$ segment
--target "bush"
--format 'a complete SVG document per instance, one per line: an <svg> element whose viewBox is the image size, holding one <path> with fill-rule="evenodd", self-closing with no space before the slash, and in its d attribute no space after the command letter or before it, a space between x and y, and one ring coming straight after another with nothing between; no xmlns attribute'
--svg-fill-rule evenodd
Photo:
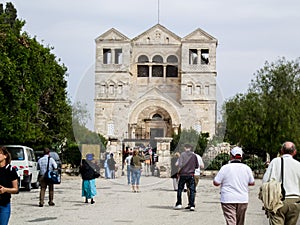
<svg viewBox="0 0 300 225"><path fill-rule="evenodd" d="M252 170L263 170L265 169L265 165L262 159L262 158L256 156L252 156L249 158L244 160L244 163L248 165Z"/></svg>
<svg viewBox="0 0 300 225"><path fill-rule="evenodd" d="M225 153L221 153L219 154L210 162L209 163L208 167L205 169L210 170L219 170L223 165L227 164L230 159L230 158L229 154Z"/></svg>
<svg viewBox="0 0 300 225"><path fill-rule="evenodd" d="M72 144L68 144L67 148L63 150L62 155L62 162L68 164L72 164L70 165L74 168L79 166L81 162L81 153L79 149L79 146L75 143L70 143Z"/></svg>

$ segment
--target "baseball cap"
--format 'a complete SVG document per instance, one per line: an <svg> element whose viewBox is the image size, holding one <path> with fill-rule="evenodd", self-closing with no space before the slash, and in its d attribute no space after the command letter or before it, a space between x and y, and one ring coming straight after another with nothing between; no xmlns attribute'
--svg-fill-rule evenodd
<svg viewBox="0 0 300 225"><path fill-rule="evenodd" d="M242 156L243 154L242 148L238 147L234 147L231 151L231 154L234 156L238 155Z"/></svg>

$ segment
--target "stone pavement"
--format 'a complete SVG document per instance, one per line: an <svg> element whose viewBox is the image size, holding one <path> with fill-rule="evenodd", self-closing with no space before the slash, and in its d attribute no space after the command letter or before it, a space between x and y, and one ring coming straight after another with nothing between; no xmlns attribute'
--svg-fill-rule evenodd
<svg viewBox="0 0 300 225"><path fill-rule="evenodd" d="M173 209L176 199L176 192L173 190L171 178L141 177L141 193L135 193L131 192L130 186L127 185L126 176L122 176L113 180L108 180L101 178L97 178L97 190L98 194L95 198L96 204L86 204L81 196L81 177L72 177L64 175L62 180L62 184L55 186L55 193L54 200L57 206L51 207L46 204L43 208L38 207L39 190L34 189L29 192L22 191L17 195L13 195L12 202L12 213L10 221L10 225L44 225L48 224L63 225L82 225L86 224L95 225L150 225L199 224L220 225L225 223L220 206L219 197L219 188L212 185L212 178L202 177L197 188L196 203L196 210L193 212L184 209L178 210ZM268 222L261 208L261 202L257 198L258 189L262 180L256 180L256 185L250 188L250 199L246 217L246 225L267 225ZM183 206L187 205L186 193L183 193ZM45 200L47 204L47 197Z"/></svg>

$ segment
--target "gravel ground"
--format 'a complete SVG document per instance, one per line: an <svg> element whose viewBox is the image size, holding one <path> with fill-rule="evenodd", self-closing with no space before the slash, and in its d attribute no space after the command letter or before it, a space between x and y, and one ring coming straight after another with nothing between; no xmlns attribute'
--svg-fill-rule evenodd
<svg viewBox="0 0 300 225"><path fill-rule="evenodd" d="M12 212L10 220L10 225L44 225L48 224L63 225L81 225L85 224L96 225L146 225L201 224L218 225L225 224L219 200L219 188L212 185L212 178L204 177L200 180L197 189L196 202L196 208L194 212L185 209L179 210L173 210L176 200L176 192L173 190L171 178L141 177L141 193L133 193L130 187L127 183L126 176L122 176L112 180L107 180L99 177L96 182L98 195L95 198L96 204L86 204L81 196L81 178L64 175L60 185L55 185L55 194L54 198L55 206L50 206L38 207L39 195L39 189L34 189L28 192L22 190L19 194L13 195L12 202ZM261 208L262 204L257 197L259 186L262 180L256 180L256 185L250 188L250 199L246 217L246 225L267 225L268 222ZM183 206L187 205L186 193L183 193ZM47 195L44 203L48 202ZM300 225L299 220L297 225Z"/></svg>

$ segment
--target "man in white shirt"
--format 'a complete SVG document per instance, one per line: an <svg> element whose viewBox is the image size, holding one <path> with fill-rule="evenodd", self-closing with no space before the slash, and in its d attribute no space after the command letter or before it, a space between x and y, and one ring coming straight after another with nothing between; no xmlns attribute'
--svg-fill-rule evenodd
<svg viewBox="0 0 300 225"><path fill-rule="evenodd" d="M281 151L282 156L278 157L273 159L269 165L263 177L263 183L274 179L277 181L282 182L281 175L281 157L283 157L283 186L285 190L285 199L283 202L283 206L277 210L276 214L271 214L269 218L270 222L270 225L296 225L299 216L300 210L300 162L292 158L296 153L296 149L294 143L288 141L283 144Z"/></svg>
<svg viewBox="0 0 300 225"><path fill-rule="evenodd" d="M132 157L132 151L130 151L129 154L125 159L126 166L127 170L127 180L129 186L131 183L131 165L130 165Z"/></svg>
<svg viewBox="0 0 300 225"><path fill-rule="evenodd" d="M54 194L54 186L55 185L51 184L44 179L44 176L48 168L50 172L56 169L57 169L57 164L54 159L50 157L50 152L49 148L45 148L44 151L44 156L38 160L38 167L40 171L39 174L39 180L41 188L40 191L39 203L39 207L43 207L44 203L45 192L48 185L49 189L49 203L48 201L49 206L53 206L56 204L53 202Z"/></svg>
<svg viewBox="0 0 300 225"><path fill-rule="evenodd" d="M216 186L221 185L221 205L226 222L227 225L244 225L245 220L245 216L248 205L248 198L249 200L248 191L248 186L253 186L255 183L252 171L250 167L245 164L241 162L243 154L243 150L239 147L235 147L231 150L230 157L230 163L222 166L220 170L214 179L212 183Z"/></svg>

